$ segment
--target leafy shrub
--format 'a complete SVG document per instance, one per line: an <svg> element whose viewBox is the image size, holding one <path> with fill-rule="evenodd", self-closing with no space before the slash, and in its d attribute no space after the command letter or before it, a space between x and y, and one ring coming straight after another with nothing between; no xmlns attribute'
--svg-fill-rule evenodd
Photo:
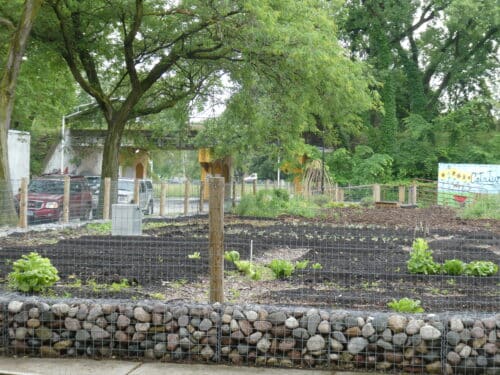
<svg viewBox="0 0 500 375"><path fill-rule="evenodd" d="M311 269L318 270L319 270L323 268L321 264L319 263L314 263L311 267L313 268Z"/></svg>
<svg viewBox="0 0 500 375"><path fill-rule="evenodd" d="M446 260L442 268L444 272L445 273L449 275L460 275L464 273L466 265L464 262L458 259L452 259L450 260Z"/></svg>
<svg viewBox="0 0 500 375"><path fill-rule="evenodd" d="M426 275L439 273L441 267L438 263L434 262L432 255L432 250L430 250L426 241L421 238L417 238L413 243L410 258L407 262L407 266L408 270L412 273L422 274L426 274Z"/></svg>
<svg viewBox="0 0 500 375"><path fill-rule="evenodd" d="M460 215L461 218L466 219L493 219L500 220L500 194L492 194L490 195L483 195L476 199L472 204L465 207Z"/></svg>
<svg viewBox="0 0 500 375"><path fill-rule="evenodd" d="M312 197L312 202L317 205L321 207L324 207L328 205L328 203L330 203L332 199L327 195L315 195L313 196Z"/></svg>
<svg viewBox="0 0 500 375"><path fill-rule="evenodd" d="M52 265L50 259L42 257L37 252L31 252L30 254L21 256L22 258L13 263L13 271L8 276L9 284L16 289L23 292L39 292L51 286L59 280L57 269Z"/></svg>
<svg viewBox="0 0 500 375"><path fill-rule="evenodd" d="M360 202L360 205L363 207L370 207L374 205L374 202L373 197L363 197Z"/></svg>
<svg viewBox="0 0 500 375"><path fill-rule="evenodd" d="M421 301L419 300L414 300L406 297L399 300L397 300L393 299L392 301L387 304L389 308L397 312L417 313L421 313L425 311L424 310L421 306Z"/></svg>
<svg viewBox="0 0 500 375"><path fill-rule="evenodd" d="M498 266L490 261L475 261L468 263L465 267L465 272L467 275L478 276L490 276L496 274L498 271Z"/></svg>
<svg viewBox="0 0 500 375"><path fill-rule="evenodd" d="M273 273L276 278L285 278L291 276L295 269L294 265L290 262L286 260L275 259L273 260L272 260L269 266Z"/></svg>
<svg viewBox="0 0 500 375"><path fill-rule="evenodd" d="M250 216L274 218L280 215L285 214L307 217L315 217L318 206L311 202L308 202L301 198L296 198L290 199L288 192L286 190L278 189L273 190L261 190L255 195L246 195L241 199L240 203L234 210L236 214L243 216Z"/></svg>

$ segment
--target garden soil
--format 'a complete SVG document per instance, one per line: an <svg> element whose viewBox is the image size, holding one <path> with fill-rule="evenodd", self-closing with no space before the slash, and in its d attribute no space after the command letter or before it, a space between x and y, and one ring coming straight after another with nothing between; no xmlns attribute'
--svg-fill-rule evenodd
<svg viewBox="0 0 500 375"><path fill-rule="evenodd" d="M262 272L262 280L254 281L238 272L232 263L225 261L225 297L230 302L332 307L348 309L387 310L387 302L406 297L420 300L426 311L497 311L500 304L500 278L498 274L488 277L436 275L416 275L408 272L406 265L414 238L425 238L433 251L434 261L441 262L451 258L465 261L485 260L500 264L500 223L493 220L464 220L457 218L453 210L435 207L426 209L404 208L340 208L325 210L319 219L283 217L275 220L225 216L224 250L237 250L242 260L251 260ZM8 290L6 280L12 262L32 250L50 258L59 273L62 281L45 293L60 297L156 299L176 301L208 302L208 219L204 217L179 219L152 219L143 236L130 237L102 235L88 228L43 232L29 232L1 238L0 277L4 279L3 288ZM283 259L291 262L306 261L307 266L284 279L274 279L266 266L274 259ZM125 279L130 287L123 288L120 283Z"/></svg>

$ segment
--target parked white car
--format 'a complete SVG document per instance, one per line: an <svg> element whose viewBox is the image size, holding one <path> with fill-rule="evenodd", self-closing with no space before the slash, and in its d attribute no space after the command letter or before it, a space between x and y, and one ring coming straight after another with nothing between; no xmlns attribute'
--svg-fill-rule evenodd
<svg viewBox="0 0 500 375"><path fill-rule="evenodd" d="M244 178L244 182L252 182L257 180L258 178L258 177L257 173L253 173L248 176Z"/></svg>
<svg viewBox="0 0 500 375"><path fill-rule="evenodd" d="M154 206L153 195L153 183L149 180L139 180L139 206L143 212L147 215L152 215ZM118 203L128 204L133 203L134 196L135 180L126 178L120 178L118 181Z"/></svg>

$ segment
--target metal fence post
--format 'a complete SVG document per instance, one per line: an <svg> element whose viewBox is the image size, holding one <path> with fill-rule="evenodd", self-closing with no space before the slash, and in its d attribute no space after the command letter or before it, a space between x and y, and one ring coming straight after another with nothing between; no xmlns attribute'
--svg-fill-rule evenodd
<svg viewBox="0 0 500 375"><path fill-rule="evenodd" d="M224 245L224 177L212 177L208 179L209 189L209 263L210 285L209 298L211 304L217 302L224 303L224 298L223 284L224 278L224 261L223 257Z"/></svg>
<svg viewBox="0 0 500 375"><path fill-rule="evenodd" d="M184 215L187 216L189 212L189 199L190 187L189 180L186 179L184 186Z"/></svg>
<svg viewBox="0 0 500 375"><path fill-rule="evenodd" d="M103 211L103 219L105 220L109 220L110 216L110 199L111 185L111 181L109 177L105 177L104 180L104 184Z"/></svg>
<svg viewBox="0 0 500 375"><path fill-rule="evenodd" d="M161 183L160 202L160 206L159 215L161 216L165 216L165 200L167 188L167 184L164 182Z"/></svg>
<svg viewBox="0 0 500 375"><path fill-rule="evenodd" d="M28 184L26 176L21 179L20 190L19 213L19 221L18 226L21 228L27 228L28 226L27 213L27 205L28 199L27 188Z"/></svg>
<svg viewBox="0 0 500 375"><path fill-rule="evenodd" d="M63 223L68 223L69 219L69 213L70 193L70 178L67 174L64 177L64 187L63 208Z"/></svg>

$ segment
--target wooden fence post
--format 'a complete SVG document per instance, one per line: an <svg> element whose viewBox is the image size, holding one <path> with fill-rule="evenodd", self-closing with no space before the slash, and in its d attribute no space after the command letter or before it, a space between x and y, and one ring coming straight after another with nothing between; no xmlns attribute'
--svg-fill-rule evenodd
<svg viewBox="0 0 500 375"><path fill-rule="evenodd" d="M376 202L380 202L381 200L381 186L378 184L374 184L373 187L373 199L374 203Z"/></svg>
<svg viewBox="0 0 500 375"><path fill-rule="evenodd" d="M242 178L241 185L241 189L240 200L242 199L245 193L245 183L243 179Z"/></svg>
<svg viewBox="0 0 500 375"><path fill-rule="evenodd" d="M21 179L20 189L19 212L19 221L18 226L21 228L26 228L28 227L27 208L28 196L28 192L27 185L28 187L28 182L26 176Z"/></svg>
<svg viewBox="0 0 500 375"><path fill-rule="evenodd" d="M253 180L253 186L252 184L253 191L253 195L255 196L257 192L257 180Z"/></svg>
<svg viewBox="0 0 500 375"><path fill-rule="evenodd" d="M110 201L111 185L111 181L109 177L105 177L104 180L104 190L103 195L104 193L103 202L103 219L105 220L109 220L110 216Z"/></svg>
<svg viewBox="0 0 500 375"><path fill-rule="evenodd" d="M139 196L140 188L140 183L139 179L136 178L134 181L134 192L133 203L139 205L140 205L140 194Z"/></svg>
<svg viewBox="0 0 500 375"><path fill-rule="evenodd" d="M410 204L415 205L417 204L417 186L414 182L414 184L412 184L410 192L410 200L411 200Z"/></svg>
<svg viewBox="0 0 500 375"><path fill-rule="evenodd" d="M204 209L204 205L203 194L204 186L205 182L204 181L200 181L199 199L199 213L202 213Z"/></svg>
<svg viewBox="0 0 500 375"><path fill-rule="evenodd" d="M189 180L186 179L184 186L184 215L187 216L189 212L189 199L190 187Z"/></svg>
<svg viewBox="0 0 500 375"><path fill-rule="evenodd" d="M399 186L398 191L398 200L400 204L404 204L406 200L405 191L405 186Z"/></svg>
<svg viewBox="0 0 500 375"><path fill-rule="evenodd" d="M224 177L212 177L208 179L209 189L209 271L210 279L209 302L212 303L218 302L223 304L224 300L223 282L224 280L224 261L223 257L224 245Z"/></svg>
<svg viewBox="0 0 500 375"><path fill-rule="evenodd" d="M70 176L66 175L64 177L64 187L63 208L63 223L68 223L69 221L69 213L70 193Z"/></svg>
<svg viewBox="0 0 500 375"><path fill-rule="evenodd" d="M165 199L167 190L167 186L166 182L162 182L161 184L160 201L160 216L165 216Z"/></svg>

